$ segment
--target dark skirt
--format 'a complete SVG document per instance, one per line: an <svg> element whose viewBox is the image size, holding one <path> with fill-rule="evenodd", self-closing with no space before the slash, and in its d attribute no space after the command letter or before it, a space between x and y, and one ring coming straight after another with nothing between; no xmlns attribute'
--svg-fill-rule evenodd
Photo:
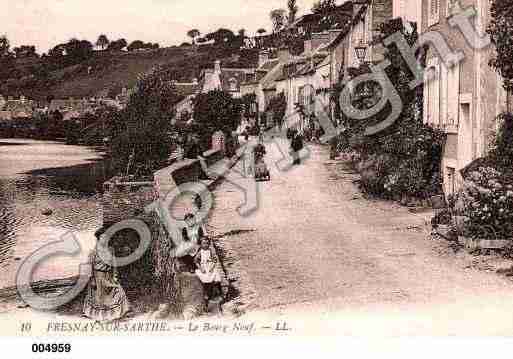
<svg viewBox="0 0 513 359"><path fill-rule="evenodd" d="M196 268L195 260L193 256L189 255L187 255L180 258L180 259L187 267L189 272L194 272Z"/></svg>

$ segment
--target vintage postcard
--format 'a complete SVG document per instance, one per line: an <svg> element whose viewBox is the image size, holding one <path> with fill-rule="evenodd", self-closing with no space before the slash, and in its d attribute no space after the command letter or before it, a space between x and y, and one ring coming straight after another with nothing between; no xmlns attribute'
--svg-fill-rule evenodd
<svg viewBox="0 0 513 359"><path fill-rule="evenodd" d="M21 337L198 336L375 337L513 336L513 128L513 2L504 0L314 0L122 1L2 0L0 31L0 335ZM33 342L33 354L70 353L72 342Z"/></svg>

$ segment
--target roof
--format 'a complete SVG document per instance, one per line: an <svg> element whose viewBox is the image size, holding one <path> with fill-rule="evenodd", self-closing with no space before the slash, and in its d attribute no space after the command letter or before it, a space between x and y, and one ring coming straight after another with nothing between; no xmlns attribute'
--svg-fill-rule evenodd
<svg viewBox="0 0 513 359"><path fill-rule="evenodd" d="M279 63L279 59L276 58L274 59L269 60L260 66L256 71L263 71L267 72L273 69Z"/></svg>
<svg viewBox="0 0 513 359"><path fill-rule="evenodd" d="M313 23L318 24L322 20L323 14L318 14L310 13L302 16L293 23L292 26L297 27ZM347 12L353 12L353 5L354 5L352 1L346 1L346 2L336 7L334 13L338 12L337 16L338 15L343 16L348 16ZM341 24L334 24L335 27Z"/></svg>
<svg viewBox="0 0 513 359"><path fill-rule="evenodd" d="M187 97L187 96L195 94L200 90L200 84L198 83L174 83L174 86L178 94L181 96Z"/></svg>
<svg viewBox="0 0 513 359"><path fill-rule="evenodd" d="M245 81L245 77L246 71L238 69L234 70L235 69L221 69L221 77L220 75L221 81L222 89L228 92L233 91L240 91L240 87L241 83ZM235 85L236 88L232 89L232 81Z"/></svg>
<svg viewBox="0 0 513 359"><path fill-rule="evenodd" d="M239 92L242 84L246 79L246 74L255 72L255 68L221 68L221 73L216 73L214 69L205 69L203 72L203 76L199 88L203 91L209 91L215 89L220 88L225 91L230 92ZM236 85L232 89L232 81Z"/></svg>
<svg viewBox="0 0 513 359"><path fill-rule="evenodd" d="M355 25L362 21L367 10L372 0L365 0L367 4L363 4L353 18L345 24L343 25L342 30L338 36L325 47L329 50L336 47L340 44Z"/></svg>
<svg viewBox="0 0 513 359"><path fill-rule="evenodd" d="M88 100L78 99L77 100L73 99L65 99L63 100L52 100L49 107L49 111L62 110L76 110L83 111L90 108L90 105Z"/></svg>
<svg viewBox="0 0 513 359"><path fill-rule="evenodd" d="M294 77L303 76L307 75L313 71L315 71L320 64L325 60L328 55L327 53L317 53L311 57L311 61L307 61L307 64L303 67L302 67L292 76Z"/></svg>

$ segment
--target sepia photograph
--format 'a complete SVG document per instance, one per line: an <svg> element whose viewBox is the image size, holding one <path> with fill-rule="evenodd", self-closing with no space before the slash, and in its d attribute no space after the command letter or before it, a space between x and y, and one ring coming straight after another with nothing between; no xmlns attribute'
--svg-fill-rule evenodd
<svg viewBox="0 0 513 359"><path fill-rule="evenodd" d="M146 1L0 0L0 313L0 337L62 338L61 342L32 339L25 349L33 355L72 354L73 337L184 337L367 338L508 338L513 333L513 0L156 0Z"/></svg>

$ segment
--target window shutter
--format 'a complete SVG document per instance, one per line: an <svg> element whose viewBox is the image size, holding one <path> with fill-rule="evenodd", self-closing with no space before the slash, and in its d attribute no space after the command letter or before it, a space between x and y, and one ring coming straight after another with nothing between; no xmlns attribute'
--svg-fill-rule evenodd
<svg viewBox="0 0 513 359"><path fill-rule="evenodd" d="M441 112L440 121L440 125L444 125L448 123L448 106L449 96L448 98L449 90L449 83L450 75L449 71L443 62L440 65L440 108Z"/></svg>
<svg viewBox="0 0 513 359"><path fill-rule="evenodd" d="M433 82L433 123L438 126L441 124L440 117L440 95L441 83L440 79L441 75L440 66L437 61L435 65L435 78Z"/></svg>
<svg viewBox="0 0 513 359"><path fill-rule="evenodd" d="M441 0L429 0L429 26L430 26L439 22L439 10L440 6L439 1Z"/></svg>
<svg viewBox="0 0 513 359"><path fill-rule="evenodd" d="M427 68L424 74L424 82L423 87L424 85L423 100L423 121L426 125L430 123L430 115L429 117L430 111L430 106L429 108L430 102L429 100L430 96L430 84L428 80L428 74L429 72Z"/></svg>
<svg viewBox="0 0 513 359"><path fill-rule="evenodd" d="M458 102L459 96L459 64L455 64L449 71L449 75L448 82L449 86L448 103L448 123L452 125L458 125L458 114L459 106Z"/></svg>

